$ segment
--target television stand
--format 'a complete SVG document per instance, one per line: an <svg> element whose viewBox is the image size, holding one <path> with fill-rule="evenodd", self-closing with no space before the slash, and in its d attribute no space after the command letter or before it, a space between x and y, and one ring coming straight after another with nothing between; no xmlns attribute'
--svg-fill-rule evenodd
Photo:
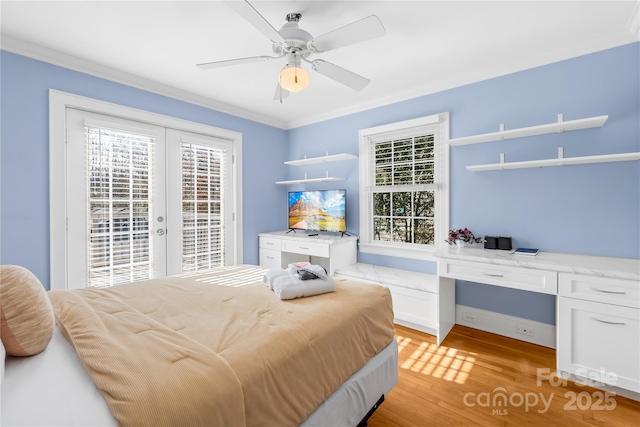
<svg viewBox="0 0 640 427"><path fill-rule="evenodd" d="M284 234L287 234L293 231L295 235L296 232L296 229L292 228L291 228Z"/></svg>
<svg viewBox="0 0 640 427"><path fill-rule="evenodd" d="M330 275L333 275L336 269L357 263L357 236L322 235L312 236L303 234L294 236L288 234L291 230L259 234L259 253L260 265L270 268L285 268L291 263L304 261L324 267Z"/></svg>

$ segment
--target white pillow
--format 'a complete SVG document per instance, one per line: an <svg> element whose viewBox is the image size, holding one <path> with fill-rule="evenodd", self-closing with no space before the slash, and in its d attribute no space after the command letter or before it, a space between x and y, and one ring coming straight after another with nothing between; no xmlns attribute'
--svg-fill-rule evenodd
<svg viewBox="0 0 640 427"><path fill-rule="evenodd" d="M4 346L0 340L0 359L1 357L0 364L0 385L2 382L2 378L3 380L5 366L6 352Z"/></svg>

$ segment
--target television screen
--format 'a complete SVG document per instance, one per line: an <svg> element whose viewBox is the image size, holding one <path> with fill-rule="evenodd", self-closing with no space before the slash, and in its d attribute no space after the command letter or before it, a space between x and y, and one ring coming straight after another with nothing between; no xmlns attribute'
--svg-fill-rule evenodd
<svg viewBox="0 0 640 427"><path fill-rule="evenodd" d="M288 224L290 229L301 229L319 231L346 232L346 190L321 190L317 191L303 191L289 192L288 203Z"/></svg>

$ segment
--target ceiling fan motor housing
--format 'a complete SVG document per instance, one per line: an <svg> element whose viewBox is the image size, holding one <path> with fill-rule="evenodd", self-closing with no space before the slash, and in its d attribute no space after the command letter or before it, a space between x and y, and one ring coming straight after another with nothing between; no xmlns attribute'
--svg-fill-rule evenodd
<svg viewBox="0 0 640 427"><path fill-rule="evenodd" d="M302 15L298 13L291 13L287 15L287 22L281 28L279 32L286 42L282 43L274 43L272 47L275 54L282 55L287 55L291 53L295 53L305 58L312 53L307 46L308 42L312 40L313 36L305 30L299 28L298 23Z"/></svg>

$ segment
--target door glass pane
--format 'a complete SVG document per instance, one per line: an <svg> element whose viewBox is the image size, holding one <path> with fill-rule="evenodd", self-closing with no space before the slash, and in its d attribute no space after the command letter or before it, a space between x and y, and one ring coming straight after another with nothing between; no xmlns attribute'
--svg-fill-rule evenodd
<svg viewBox="0 0 640 427"><path fill-rule="evenodd" d="M87 158L87 180L88 196L87 200L89 244L87 248L88 252L88 286L101 287L153 278L153 256L150 250L153 238L150 227L152 212L151 201L153 197L152 180L154 139L144 135L85 126L85 138Z"/></svg>
<svg viewBox="0 0 640 427"><path fill-rule="evenodd" d="M222 213L224 209L223 186L224 166L224 153L222 149L182 142L181 146L182 168L182 272L203 270L224 265L224 217Z"/></svg>

